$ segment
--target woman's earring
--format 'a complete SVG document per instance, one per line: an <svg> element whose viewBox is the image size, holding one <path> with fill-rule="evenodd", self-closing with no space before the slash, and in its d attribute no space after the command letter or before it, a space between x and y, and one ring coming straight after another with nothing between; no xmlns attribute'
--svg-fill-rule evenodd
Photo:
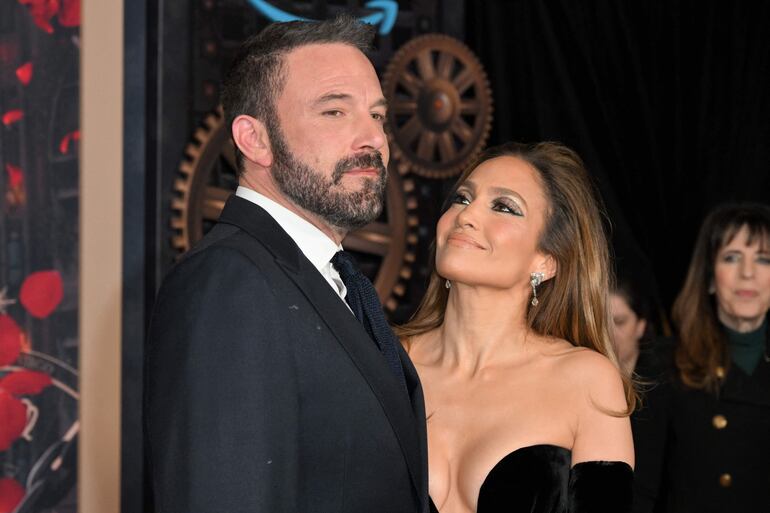
<svg viewBox="0 0 770 513"><path fill-rule="evenodd" d="M542 282L545 276L543 272L532 272L531 275L530 284L531 284L533 296L531 302L531 306L536 306L539 304L539 300L537 298L537 288Z"/></svg>
<svg viewBox="0 0 770 513"><path fill-rule="evenodd" d="M451 288L451 284L450 280L447 279L445 282L445 287L446 289L450 289Z"/></svg>

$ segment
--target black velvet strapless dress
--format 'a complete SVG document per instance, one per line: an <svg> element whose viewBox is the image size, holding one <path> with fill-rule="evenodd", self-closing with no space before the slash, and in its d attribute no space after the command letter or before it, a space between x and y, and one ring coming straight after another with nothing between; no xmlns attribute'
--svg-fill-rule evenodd
<svg viewBox="0 0 770 513"><path fill-rule="evenodd" d="M489 473L481 486L476 509L477 513L624 513L631 512L633 471L626 462L583 461L571 468L571 451L558 446L542 444L520 448L503 458ZM431 499L430 513L439 513Z"/></svg>

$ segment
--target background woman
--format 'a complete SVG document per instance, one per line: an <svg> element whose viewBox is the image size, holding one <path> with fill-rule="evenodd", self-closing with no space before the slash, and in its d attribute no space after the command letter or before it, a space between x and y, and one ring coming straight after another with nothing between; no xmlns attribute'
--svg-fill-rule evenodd
<svg viewBox="0 0 770 513"><path fill-rule="evenodd" d="M620 512L629 510L633 449L627 412L634 402L634 391L618 370L610 343L607 304L609 277L608 253L597 201L578 155L555 142L530 145L512 143L487 150L460 178L437 228L435 267L424 301L412 321L401 329L401 336L420 375L425 393L429 449L430 487L433 511L494 513L499 511L562 512Z"/></svg>
<svg viewBox="0 0 770 513"><path fill-rule="evenodd" d="M634 436L644 438L652 450L639 465L635 493L635 511L698 512L726 512L734 513L770 511L770 360L768 346L767 312L770 307L770 207L744 204L720 206L706 218L698 236L685 283L674 304L673 318L677 326L678 340L675 352L675 369L670 383L652 391L647 400L653 421L639 425L640 431Z"/></svg>
<svg viewBox="0 0 770 513"><path fill-rule="evenodd" d="M639 374L637 368L640 363L644 366L646 353L652 337L652 324L650 316L651 312L649 295L643 292L640 286L629 278L619 276L609 298L611 321L611 338L621 369L629 376L635 373Z"/></svg>

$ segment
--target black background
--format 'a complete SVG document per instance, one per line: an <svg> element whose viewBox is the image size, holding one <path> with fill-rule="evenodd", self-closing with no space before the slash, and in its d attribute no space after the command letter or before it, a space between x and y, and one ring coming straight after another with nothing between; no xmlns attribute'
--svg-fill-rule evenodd
<svg viewBox="0 0 770 513"><path fill-rule="evenodd" d="M668 309L683 281L697 230L706 213L719 202L737 200L770 201L770 3L668 0L664 2L615 0L597 1L489 0L467 3L467 40L487 69L496 100L496 113L490 142L558 140L577 150L598 182L609 211L619 272L657 281L664 308Z"/></svg>

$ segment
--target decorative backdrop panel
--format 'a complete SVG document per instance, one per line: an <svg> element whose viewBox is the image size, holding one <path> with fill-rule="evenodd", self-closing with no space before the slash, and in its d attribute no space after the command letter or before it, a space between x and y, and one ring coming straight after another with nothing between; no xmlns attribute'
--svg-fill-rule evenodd
<svg viewBox="0 0 770 513"><path fill-rule="evenodd" d="M72 513L76 511L75 484L78 425L78 234L79 48L80 0L21 0L0 2L0 169L0 402L0 513L45 512Z"/></svg>

